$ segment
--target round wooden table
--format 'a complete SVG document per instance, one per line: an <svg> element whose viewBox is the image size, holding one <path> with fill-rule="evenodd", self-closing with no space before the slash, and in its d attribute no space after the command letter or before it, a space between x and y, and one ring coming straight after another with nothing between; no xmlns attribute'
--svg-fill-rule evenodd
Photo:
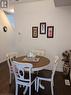
<svg viewBox="0 0 71 95"><path fill-rule="evenodd" d="M26 61L22 60L26 57L24 56L23 56L16 58L17 63L18 62L22 62L24 65L25 61L27 63L31 63L33 66L32 71L38 71L46 68L47 66L50 62L51 61L47 58L42 56L36 56L36 58L39 58L39 61L36 62L32 61Z"/></svg>

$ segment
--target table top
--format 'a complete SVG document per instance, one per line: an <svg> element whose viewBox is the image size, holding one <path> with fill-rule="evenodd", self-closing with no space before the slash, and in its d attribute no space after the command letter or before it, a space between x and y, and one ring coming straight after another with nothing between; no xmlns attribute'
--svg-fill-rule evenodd
<svg viewBox="0 0 71 95"><path fill-rule="evenodd" d="M26 62L27 63L31 63L33 66L33 71L38 71L43 69L47 67L47 66L50 62L51 61L47 58L42 56L36 56L37 60L39 57L39 60L37 61L28 61L22 60L26 57L24 56L22 56L15 59L17 60L15 61L25 63Z"/></svg>

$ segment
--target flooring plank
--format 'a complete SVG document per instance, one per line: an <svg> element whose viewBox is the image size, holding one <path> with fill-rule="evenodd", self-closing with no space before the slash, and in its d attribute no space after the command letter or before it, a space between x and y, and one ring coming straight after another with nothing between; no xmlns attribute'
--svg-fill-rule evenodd
<svg viewBox="0 0 71 95"><path fill-rule="evenodd" d="M12 85L9 85L9 69L7 63L8 62L4 62L0 64L0 95L14 95L15 91L15 84L13 80L12 81ZM54 95L71 95L71 84L70 86L66 86L64 82L64 77L62 72L56 72L55 77L54 84L55 82L54 91ZM39 93L38 93L34 90L34 86L32 86L32 95L51 95L50 83L48 82L43 82L41 83L45 86L45 90L43 90L39 89ZM19 87L19 90L18 95L23 95L23 89ZM25 95L28 95L28 91L27 94Z"/></svg>

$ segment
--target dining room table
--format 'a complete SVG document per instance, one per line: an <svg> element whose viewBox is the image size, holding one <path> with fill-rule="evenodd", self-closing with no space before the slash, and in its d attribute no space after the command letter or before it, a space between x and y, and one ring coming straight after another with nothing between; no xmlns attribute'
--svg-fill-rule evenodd
<svg viewBox="0 0 71 95"><path fill-rule="evenodd" d="M33 66L32 71L38 71L42 70L46 68L50 62L49 58L42 56L37 56L33 58L29 58L26 56L21 56L17 58L16 57L15 61L20 62L23 64L26 63L31 63Z"/></svg>
<svg viewBox="0 0 71 95"><path fill-rule="evenodd" d="M47 67L50 62L49 58L43 56L29 57L25 56L22 56L18 57L14 60L16 61L23 64L25 63L28 64L26 63L31 63L33 65L32 72L37 72L37 77L38 75L38 71L42 70L46 68L47 68ZM45 88L40 82L40 88L45 89ZM26 88L25 91L26 92L28 88Z"/></svg>

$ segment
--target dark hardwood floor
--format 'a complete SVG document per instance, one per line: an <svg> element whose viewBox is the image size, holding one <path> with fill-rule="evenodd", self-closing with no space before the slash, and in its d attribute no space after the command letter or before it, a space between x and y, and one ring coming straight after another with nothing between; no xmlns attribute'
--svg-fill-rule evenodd
<svg viewBox="0 0 71 95"><path fill-rule="evenodd" d="M3 62L5 63L0 64L0 95L14 95L15 91L15 84L12 78L12 85L9 85L9 72L7 62ZM71 86L66 86L64 83L64 78L63 73L57 72L56 71L54 83L55 84L54 89L54 95L71 95ZM34 84L32 87L32 95L51 95L50 83L46 82L42 82L42 83L45 87L45 89L44 90L40 89L39 88L39 93L37 93L34 89ZM19 90L18 95L24 95L22 94L23 90L21 86L21 89L19 86ZM29 93L25 94L28 95L28 94Z"/></svg>

